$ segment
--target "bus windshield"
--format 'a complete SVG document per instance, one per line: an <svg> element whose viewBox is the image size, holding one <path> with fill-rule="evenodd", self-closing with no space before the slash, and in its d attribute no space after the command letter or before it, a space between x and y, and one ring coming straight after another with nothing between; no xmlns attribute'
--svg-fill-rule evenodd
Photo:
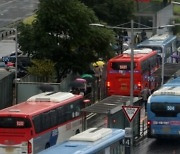
<svg viewBox="0 0 180 154"><path fill-rule="evenodd" d="M31 123L29 119L25 118L17 117L0 117L0 128L29 128L31 127Z"/></svg>
<svg viewBox="0 0 180 154"><path fill-rule="evenodd" d="M169 103L163 102L165 103L152 103L151 106L151 111L156 114L156 117L176 117L177 115L180 111L180 104L176 103L171 103L167 102Z"/></svg>

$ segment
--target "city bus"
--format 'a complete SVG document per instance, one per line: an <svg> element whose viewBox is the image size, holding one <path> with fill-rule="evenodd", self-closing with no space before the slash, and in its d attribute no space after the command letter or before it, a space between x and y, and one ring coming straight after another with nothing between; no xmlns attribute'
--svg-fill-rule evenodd
<svg viewBox="0 0 180 154"><path fill-rule="evenodd" d="M160 89L156 91L148 98L147 109L147 121L148 119L147 128L147 135L149 138L153 138L172 137L180 137L180 88L180 77L177 77L179 78L172 79L167 83L163 85Z"/></svg>
<svg viewBox="0 0 180 154"><path fill-rule="evenodd" d="M67 92L43 92L45 93L38 94L31 97L26 101L16 105L0 110L0 154L34 154L40 151L56 144L62 142L68 138L82 131L82 125L81 110L84 106L84 101L82 95L75 95L71 93Z"/></svg>
<svg viewBox="0 0 180 154"><path fill-rule="evenodd" d="M177 41L177 37L173 35L167 34L158 34L156 35L155 35L144 41L138 44L137 43L137 48L151 48L152 50L156 50L160 56L162 60L162 63L175 63L175 59L171 56L174 54L178 54L177 51L176 47ZM164 52L164 57L163 55Z"/></svg>
<svg viewBox="0 0 180 154"><path fill-rule="evenodd" d="M81 133L71 137L70 139L66 141L61 144L53 146L48 149L44 150L37 154L62 154L60 153L67 154L124 154L125 152L123 144L125 135L125 131L121 129L105 128L98 129L96 128L91 128Z"/></svg>
<svg viewBox="0 0 180 154"><path fill-rule="evenodd" d="M157 51L148 48L144 48L142 49L135 49L134 52L134 64L133 62L134 69L133 67L134 74L133 72L134 80L134 96L139 96L141 91L146 87L153 91L157 86L157 84L155 78L153 74L160 66L160 64L159 59L157 55ZM108 96L113 95L120 95L129 96L130 94L130 89L131 69L131 50L126 50L121 54L117 56L110 59L107 64L107 73L106 80L107 94Z"/></svg>

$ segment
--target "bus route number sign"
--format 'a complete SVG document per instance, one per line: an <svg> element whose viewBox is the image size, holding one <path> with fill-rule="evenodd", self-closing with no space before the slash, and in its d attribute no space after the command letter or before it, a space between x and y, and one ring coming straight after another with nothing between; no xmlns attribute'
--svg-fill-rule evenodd
<svg viewBox="0 0 180 154"><path fill-rule="evenodd" d="M130 123L134 118L136 114L137 114L141 107L139 106L122 106L122 108L124 112L124 113L128 119Z"/></svg>

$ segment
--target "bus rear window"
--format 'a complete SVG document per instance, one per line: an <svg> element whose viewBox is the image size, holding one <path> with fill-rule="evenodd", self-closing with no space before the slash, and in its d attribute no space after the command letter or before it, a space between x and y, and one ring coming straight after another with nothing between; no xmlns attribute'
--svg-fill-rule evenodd
<svg viewBox="0 0 180 154"><path fill-rule="evenodd" d="M0 128L30 128L31 126L30 120L25 118L17 117L0 117Z"/></svg>
<svg viewBox="0 0 180 154"><path fill-rule="evenodd" d="M180 114L180 104L174 103L152 103L151 106L151 111L156 114L157 117L176 117L179 112Z"/></svg>
<svg viewBox="0 0 180 154"><path fill-rule="evenodd" d="M112 62L111 66L113 70L131 70L131 62ZM134 64L134 69L135 67L135 62Z"/></svg>

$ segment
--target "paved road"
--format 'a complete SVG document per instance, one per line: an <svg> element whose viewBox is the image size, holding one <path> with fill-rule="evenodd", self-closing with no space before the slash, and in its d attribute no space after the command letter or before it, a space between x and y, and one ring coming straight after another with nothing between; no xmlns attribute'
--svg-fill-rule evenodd
<svg viewBox="0 0 180 154"><path fill-rule="evenodd" d="M180 154L180 140L178 139L161 139L161 140L145 138L145 139L140 142L139 143L135 148L134 146L133 154Z"/></svg>
<svg viewBox="0 0 180 154"><path fill-rule="evenodd" d="M0 0L0 28L1 28L8 25L9 24L24 18L31 15L32 14L35 9L36 11L39 1L37 0Z"/></svg>
<svg viewBox="0 0 180 154"><path fill-rule="evenodd" d="M0 59L4 56L11 54L13 52L15 52L15 41L13 40L2 40L4 41L0 41Z"/></svg>
<svg viewBox="0 0 180 154"><path fill-rule="evenodd" d="M0 28L2 28L19 20L24 19L24 18L33 14L34 10L36 10L38 6L39 1L37 0L0 0ZM8 38L5 34L5 30L4 32L0 32L0 60L2 56L10 55L9 54L15 51L15 41L13 40L7 40ZM3 41L2 39L2 33L4 37ZM9 36L9 31L7 31L8 33Z"/></svg>

